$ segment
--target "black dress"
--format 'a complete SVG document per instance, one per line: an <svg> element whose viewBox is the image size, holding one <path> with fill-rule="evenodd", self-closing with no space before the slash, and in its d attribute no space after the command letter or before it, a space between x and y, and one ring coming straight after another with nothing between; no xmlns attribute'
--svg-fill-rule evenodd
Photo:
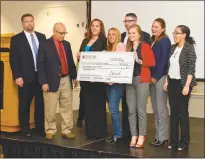
<svg viewBox="0 0 206 159"><path fill-rule="evenodd" d="M107 136L107 131L106 110L106 92L105 85L104 83L96 82L81 82L81 91L85 108L85 136L88 138L102 138ZM106 38L102 37L99 37L93 44L90 48L90 51L101 51L106 50ZM87 45L89 41L88 39L84 39L81 46L80 51L84 51L85 50L85 46Z"/></svg>

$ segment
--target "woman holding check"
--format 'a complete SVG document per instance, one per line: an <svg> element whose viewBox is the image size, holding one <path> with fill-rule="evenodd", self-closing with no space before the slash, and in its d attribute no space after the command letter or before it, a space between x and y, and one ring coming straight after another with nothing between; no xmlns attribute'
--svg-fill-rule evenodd
<svg viewBox="0 0 206 159"><path fill-rule="evenodd" d="M146 108L146 104L149 91L149 85L151 77L150 67L156 66L155 65L155 60L153 52L148 43L142 42L142 32L140 26L135 24L130 27L128 31L129 31L128 36L129 38L127 44L127 51L130 52L134 52L135 60L132 84L127 84L126 87L126 98L128 106L129 114L128 113L131 133L132 138L129 146L132 147L139 148L143 148L146 137L147 119ZM138 114L139 130L139 132L137 132L137 112Z"/></svg>
<svg viewBox="0 0 206 159"><path fill-rule="evenodd" d="M112 119L113 131L113 136L107 139L106 142L112 144L117 144L118 140L122 137L122 130L120 122L119 106L120 100L122 96L124 88L125 87L124 84L112 83L108 83L106 86L107 96L109 103L109 108L111 115ZM107 47L107 51L110 52L126 52L126 46L122 43L121 42L121 35L119 30L115 28L111 28L108 32Z"/></svg>
<svg viewBox="0 0 206 159"><path fill-rule="evenodd" d="M105 84L100 82L94 82L90 81L92 82L81 82L81 94L80 98L83 98L83 100L80 99L85 107L85 139L95 139L102 138L107 136L107 132L106 111L106 97ZM80 48L80 52L83 51L87 52L89 54L90 51L101 51L106 50L106 39L104 25L102 21L98 19L94 19L91 23L89 29L87 38L83 40ZM77 55L78 61L80 58L80 53L78 53Z"/></svg>

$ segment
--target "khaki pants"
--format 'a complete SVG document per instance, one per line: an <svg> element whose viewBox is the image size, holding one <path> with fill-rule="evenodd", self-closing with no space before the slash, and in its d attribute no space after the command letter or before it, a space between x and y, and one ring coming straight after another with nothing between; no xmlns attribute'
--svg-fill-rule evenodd
<svg viewBox="0 0 206 159"><path fill-rule="evenodd" d="M56 111L58 103L59 103L59 111L61 115L63 120L62 123L62 134L66 134L71 132L71 130L73 127L73 119L72 100L72 92L70 80L69 76L67 76L61 78L59 88L57 92L43 92L45 108L45 131L46 135L48 133L55 134L57 130L56 125Z"/></svg>

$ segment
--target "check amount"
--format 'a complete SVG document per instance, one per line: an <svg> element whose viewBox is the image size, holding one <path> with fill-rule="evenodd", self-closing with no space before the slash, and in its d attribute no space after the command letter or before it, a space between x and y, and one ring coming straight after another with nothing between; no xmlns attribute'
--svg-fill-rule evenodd
<svg viewBox="0 0 206 159"><path fill-rule="evenodd" d="M78 69L77 80L82 81L103 82L120 83L124 83L131 84L132 82L133 75L134 61L134 57L133 52L81 52L80 60Z"/></svg>

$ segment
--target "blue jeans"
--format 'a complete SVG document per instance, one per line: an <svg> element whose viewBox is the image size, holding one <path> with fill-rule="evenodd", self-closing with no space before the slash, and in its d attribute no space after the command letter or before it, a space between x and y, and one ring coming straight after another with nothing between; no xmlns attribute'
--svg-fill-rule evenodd
<svg viewBox="0 0 206 159"><path fill-rule="evenodd" d="M114 84L112 85L108 85L106 86L107 96L109 103L109 108L111 115L112 119L113 131L114 138L115 137L119 138L122 137L122 130L120 122L120 118L119 107L120 100L122 96L124 89L124 84Z"/></svg>

